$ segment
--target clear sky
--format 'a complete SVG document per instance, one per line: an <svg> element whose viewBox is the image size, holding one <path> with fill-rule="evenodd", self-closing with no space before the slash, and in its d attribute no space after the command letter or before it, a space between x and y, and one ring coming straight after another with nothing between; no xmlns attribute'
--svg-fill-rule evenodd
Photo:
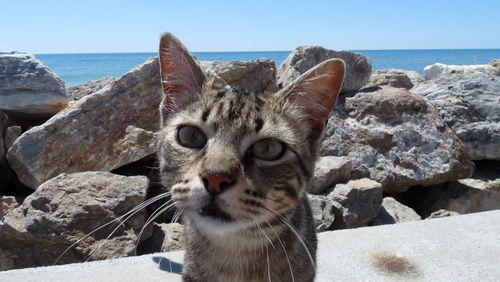
<svg viewBox="0 0 500 282"><path fill-rule="evenodd" d="M232 0L228 1L152 0L133 1L125 0L68 0L64 1L46 0L0 0L0 51L20 50L36 53L150 52L156 52L159 36L162 32L169 31L175 34L193 51L259 51L290 50L301 45L319 45L333 49L454 49L477 48L500 48L500 0L371 0L335 1L278 1L266 0L242 1Z"/></svg>

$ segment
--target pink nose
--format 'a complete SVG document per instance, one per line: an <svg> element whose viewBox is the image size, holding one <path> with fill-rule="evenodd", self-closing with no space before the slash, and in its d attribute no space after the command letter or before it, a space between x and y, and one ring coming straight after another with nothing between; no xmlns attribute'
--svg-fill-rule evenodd
<svg viewBox="0 0 500 282"><path fill-rule="evenodd" d="M222 172L214 172L205 170L200 176L201 177L207 191L212 195L216 195L222 192L231 186L235 182L233 174Z"/></svg>

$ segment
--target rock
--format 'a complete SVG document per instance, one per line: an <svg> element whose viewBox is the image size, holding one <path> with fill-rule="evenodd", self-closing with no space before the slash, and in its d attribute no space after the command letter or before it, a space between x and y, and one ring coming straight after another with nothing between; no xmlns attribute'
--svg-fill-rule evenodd
<svg viewBox="0 0 500 282"><path fill-rule="evenodd" d="M349 180L350 174L352 170L352 163L345 157L324 156L326 157L320 157L316 163L313 177L310 186L308 187L309 193L318 194L322 193L328 189L332 187L337 183L342 182L346 182Z"/></svg>
<svg viewBox="0 0 500 282"><path fill-rule="evenodd" d="M380 70L372 71L369 82L366 87L383 86L387 85L393 87L400 88L411 89L414 85L411 80L406 73L398 70L392 69L386 70Z"/></svg>
<svg viewBox="0 0 500 282"><path fill-rule="evenodd" d="M45 65L31 54L23 52L0 52L0 110L4 110L8 115L27 117L49 117L53 115L66 107L68 102L64 82Z"/></svg>
<svg viewBox="0 0 500 282"><path fill-rule="evenodd" d="M500 162L496 161L478 161L476 164L476 169L474 173L470 178L462 179L456 181L425 187L415 187L409 190L402 200L410 204L418 213L424 217L428 217L433 214L433 218L442 213L437 213L437 211L442 210L458 214L465 214L500 209Z"/></svg>
<svg viewBox="0 0 500 282"><path fill-rule="evenodd" d="M153 228L152 234L149 239L145 240L141 245L142 253L148 253L167 252L183 250L185 249L185 245L183 225L176 223L154 223Z"/></svg>
<svg viewBox="0 0 500 282"><path fill-rule="evenodd" d="M442 209L434 212L428 217L425 219L430 219L446 217L460 215L459 213L451 211L447 211L447 210Z"/></svg>
<svg viewBox="0 0 500 282"><path fill-rule="evenodd" d="M490 159L500 159L500 108L500 77L495 75L487 74L483 72L476 71L468 73L444 74L432 80L422 83L411 89L412 93L425 97L436 107L441 117L451 128L463 142L469 155L473 160Z"/></svg>
<svg viewBox="0 0 500 282"><path fill-rule="evenodd" d="M330 229L335 219L335 213L336 211L333 200L330 199L325 196L321 195L315 195L307 194L308 199L312 210L314 223L316 228L317 232L325 231Z"/></svg>
<svg viewBox="0 0 500 282"><path fill-rule="evenodd" d="M7 150L12 146L15 141L22 133L22 128L19 126L10 126L6 129L5 134L5 149L7 149Z"/></svg>
<svg viewBox="0 0 500 282"><path fill-rule="evenodd" d="M495 59L491 61L490 60L489 65L490 65L496 68L497 70L497 74L500 73L500 59Z"/></svg>
<svg viewBox="0 0 500 282"><path fill-rule="evenodd" d="M16 197L10 196L0 196L0 222L1 222L4 216L9 212L19 206L19 204L15 198Z"/></svg>
<svg viewBox="0 0 500 282"><path fill-rule="evenodd" d="M35 189L42 183L62 173L71 173L85 171L109 171L141 159L156 152L156 134L159 124L158 106L162 96L157 58L151 58L124 75L115 82L96 92L81 99L40 126L34 127L24 133L12 146L8 152L7 157L11 166L16 172L20 180L28 186Z"/></svg>
<svg viewBox="0 0 500 282"><path fill-rule="evenodd" d="M76 101L88 95L98 91L118 80L114 77L110 76L106 76L101 78L67 88L67 94L69 98Z"/></svg>
<svg viewBox="0 0 500 282"><path fill-rule="evenodd" d="M3 158L5 158L6 151L5 150L5 146L4 133L6 130L8 126L8 122L9 122L7 115L5 115L1 110L0 112L0 165L2 162Z"/></svg>
<svg viewBox="0 0 500 282"><path fill-rule="evenodd" d="M223 62L221 61L199 61L200 65L205 72L214 72L234 89L244 90L251 93L262 93L266 91L272 92L277 90L276 81L276 68L274 62L268 59L258 59L260 60Z"/></svg>
<svg viewBox="0 0 500 282"><path fill-rule="evenodd" d="M441 210L442 209L460 214L465 214L500 209L500 174L497 179L491 180L485 180L469 178L470 179L464 179L449 183L439 187L432 187L433 189L428 191L427 198L429 199L428 208L431 211Z"/></svg>
<svg viewBox="0 0 500 282"><path fill-rule="evenodd" d="M462 143L440 118L436 110L428 101L401 88L394 88L385 86L372 92L359 92L350 97L341 98L333 110L326 128L321 150L322 155L345 156L352 161L353 169L350 177L357 178L367 177L381 183L385 193L397 193L405 191L412 186L421 185L426 186L468 177L472 174L474 166L467 156Z"/></svg>
<svg viewBox="0 0 500 282"><path fill-rule="evenodd" d="M295 49L279 67L277 73L277 82L280 87L288 85L302 74L318 64L330 58L341 58L346 64L345 78L341 92L343 93L357 90L362 88L369 80L371 72L371 62L369 58L361 54L350 51L337 51L329 50L319 46L303 46L295 48Z"/></svg>
<svg viewBox="0 0 500 282"><path fill-rule="evenodd" d="M498 70L494 67L489 65L449 65L438 63L431 65L424 68L424 78L427 80L435 79L443 75L456 74L470 74L481 73L487 75L496 75Z"/></svg>
<svg viewBox="0 0 500 282"><path fill-rule="evenodd" d="M7 116L1 110L0 113L0 191L3 190L4 183L10 179L11 179L12 175L11 171L8 164L6 157L6 147L4 133L7 129L9 122L9 120Z"/></svg>
<svg viewBox="0 0 500 282"><path fill-rule="evenodd" d="M419 73L415 71L405 70L399 70L399 69L396 71L406 74L410 79L410 80L414 86L426 80L425 79L420 73Z"/></svg>
<svg viewBox="0 0 500 282"><path fill-rule="evenodd" d="M59 263L80 262L90 258L94 260L114 258L133 255L138 234L146 220L146 213L141 211L127 219L128 216L104 228L99 228L125 214L145 200L148 183L147 178L142 176L126 177L104 172L85 172L74 174L62 174L42 184L39 189L25 199L22 205L7 214L0 226L0 241L10 243L0 245L0 253L11 253L12 265L17 268L30 267L54 264L60 255ZM4 265L0 265L0 269L9 268ZM151 234L146 234L142 236L147 238Z"/></svg>
<svg viewBox="0 0 500 282"><path fill-rule="evenodd" d="M341 227L346 228L355 228L369 225L380 211L383 197L382 184L367 178L349 181L347 184L337 184L333 190L328 194L327 198L341 204L340 210L342 220Z"/></svg>
<svg viewBox="0 0 500 282"><path fill-rule="evenodd" d="M382 207L379 213L374 220L373 225L380 225L398 223L406 222L415 221L421 220L421 218L414 210L409 207L402 204L393 198L391 197L385 197L382 203Z"/></svg>

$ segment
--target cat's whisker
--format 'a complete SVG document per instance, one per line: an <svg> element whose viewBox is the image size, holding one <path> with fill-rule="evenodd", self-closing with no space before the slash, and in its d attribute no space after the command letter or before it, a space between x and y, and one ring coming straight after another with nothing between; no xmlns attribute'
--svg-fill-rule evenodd
<svg viewBox="0 0 500 282"><path fill-rule="evenodd" d="M170 195L170 192L165 192L149 199L133 208L129 211L121 216L115 219L104 224L88 233L84 236L76 241L62 252L55 261L54 265L58 263L61 258L70 250L84 240L96 232L112 224L117 222L122 224L128 220L132 216L138 212L145 207L155 202L160 199L164 198ZM122 222L120 221L127 216L127 218Z"/></svg>
<svg viewBox="0 0 500 282"><path fill-rule="evenodd" d="M136 241L136 250L140 240L140 239L144 231L149 224L155 220L158 216L166 211L175 205L178 202L173 202L172 204L172 200L170 200L163 204L152 213L146 221L144 225L138 235Z"/></svg>
<svg viewBox="0 0 500 282"><path fill-rule="evenodd" d="M288 222L279 214L270 209L266 208L268 207L263 206L263 208L272 214L278 217L289 229L297 238L301 244L308 255L311 262L314 268L315 270L316 268L316 266L313 258L304 240L298 231Z"/></svg>
<svg viewBox="0 0 500 282"><path fill-rule="evenodd" d="M174 217L172 221L174 223L178 223L179 219L181 218L183 211L182 207L181 209L178 209L174 215Z"/></svg>
<svg viewBox="0 0 500 282"><path fill-rule="evenodd" d="M89 255L89 257L85 260L88 261L89 261L96 252L104 245L115 232L119 229L120 225L118 225L99 245L99 246L92 251ZM135 213L139 211L140 209L135 212L127 217L123 222L125 222L132 217ZM144 229L144 227L143 227L136 240L136 242L139 242L140 236L141 236ZM165 203L167 203L171 202L171 200L170 200ZM137 243L136 246L135 253L137 248Z"/></svg>
<svg viewBox="0 0 500 282"><path fill-rule="evenodd" d="M285 254L289 268L291 276L292 282L295 282L293 272L291 263L288 255L284 244L280 237L279 236L275 231L271 224L266 220L267 225L269 226L271 230L275 235L283 250Z"/></svg>
<svg viewBox="0 0 500 282"><path fill-rule="evenodd" d="M272 247L273 247L274 250L275 248L275 247L271 240L270 239L262 228L262 227L259 223L257 226L267 239Z"/></svg>
<svg viewBox="0 0 500 282"><path fill-rule="evenodd" d="M271 282L271 275L270 264L269 255L268 246L266 246L266 250L267 262L267 267L268 277L268 281Z"/></svg>

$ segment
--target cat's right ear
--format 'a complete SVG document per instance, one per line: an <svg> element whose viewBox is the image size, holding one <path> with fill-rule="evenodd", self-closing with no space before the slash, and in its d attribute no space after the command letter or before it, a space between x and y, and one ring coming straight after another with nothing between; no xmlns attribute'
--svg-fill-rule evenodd
<svg viewBox="0 0 500 282"><path fill-rule="evenodd" d="M205 74L197 63L195 59L187 49L175 36L170 33L165 33L161 35L159 50L159 57L161 72L161 82L164 94L162 102L162 110L171 110L184 105L193 99L197 95L199 95L206 79Z"/></svg>

